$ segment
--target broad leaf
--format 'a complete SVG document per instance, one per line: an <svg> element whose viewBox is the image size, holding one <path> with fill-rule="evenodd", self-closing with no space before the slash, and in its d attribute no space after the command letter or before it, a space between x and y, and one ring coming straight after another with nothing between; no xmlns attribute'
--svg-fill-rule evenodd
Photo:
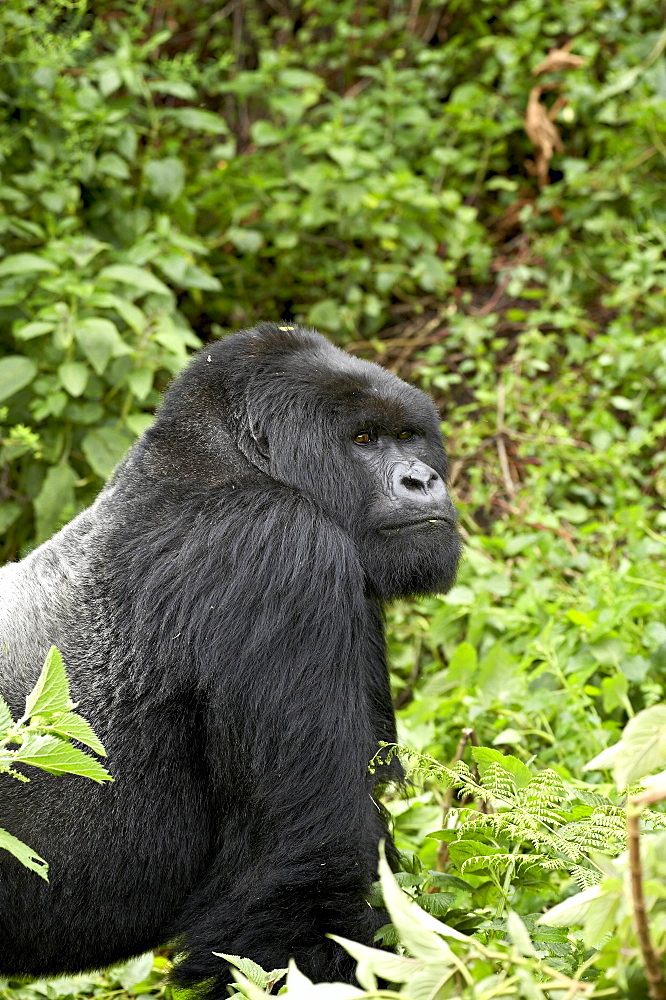
<svg viewBox="0 0 666 1000"><path fill-rule="evenodd" d="M123 265L117 264L103 268L98 279L112 281L130 286L143 292L149 292L162 295L171 295L170 289L151 272L133 265Z"/></svg>
<svg viewBox="0 0 666 1000"><path fill-rule="evenodd" d="M0 829L0 849L4 849L8 851L12 854L26 867L40 875L44 880L48 881L48 863L33 851L24 843L3 829Z"/></svg>
<svg viewBox="0 0 666 1000"><path fill-rule="evenodd" d="M5 257L0 263L0 277L11 275L34 274L48 272L54 274L58 272L58 268L53 262L35 254L29 253L21 253Z"/></svg>
<svg viewBox="0 0 666 1000"><path fill-rule="evenodd" d="M585 770L605 768L611 769L618 788L622 789L637 782L643 777L666 768L666 705L657 705L639 712L626 726L619 743L604 750L585 766Z"/></svg>
<svg viewBox="0 0 666 1000"><path fill-rule="evenodd" d="M46 728L50 732L65 739L73 739L87 746L99 755L105 757L106 752L101 742L86 719L73 712L69 712L55 718Z"/></svg>
<svg viewBox="0 0 666 1000"><path fill-rule="evenodd" d="M37 366L32 359L19 355L12 355L0 360L0 402L12 396L31 383L37 373Z"/></svg>
<svg viewBox="0 0 666 1000"><path fill-rule="evenodd" d="M117 348L124 346L115 326L111 321L101 318L94 317L80 320L75 329L75 335L76 339L95 371L99 375L103 374L112 356L117 352Z"/></svg>
<svg viewBox="0 0 666 1000"><path fill-rule="evenodd" d="M112 776L97 760L75 747L56 737L35 735L28 738L13 757L15 762L34 766L53 774L69 773L89 778L97 782L112 781Z"/></svg>
<svg viewBox="0 0 666 1000"><path fill-rule="evenodd" d="M416 958L449 964L455 961L450 948L435 932L435 927L439 927L439 922L424 911L400 889L386 860L384 849L382 844L379 866L380 881L385 902L393 923L403 944Z"/></svg>
<svg viewBox="0 0 666 1000"><path fill-rule="evenodd" d="M38 716L49 718L52 714L65 712L68 708L70 703L69 686L62 657L58 649L53 645L49 650L39 677L34 687L26 699L26 713L29 717Z"/></svg>

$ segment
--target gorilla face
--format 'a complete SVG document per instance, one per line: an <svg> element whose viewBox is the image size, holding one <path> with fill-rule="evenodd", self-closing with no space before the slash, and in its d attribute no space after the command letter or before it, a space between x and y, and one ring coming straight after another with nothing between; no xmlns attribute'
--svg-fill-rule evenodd
<svg viewBox="0 0 666 1000"><path fill-rule="evenodd" d="M208 444L214 442L220 418L253 468L280 483L297 488L320 505L325 512L354 538L366 576L369 593L384 598L448 590L453 585L461 549L456 512L446 489L448 464L440 432L438 415L429 397L375 364L357 359L338 349L314 331L265 325L236 334L203 352L174 387L181 399L187 397L189 380L195 375L197 397L210 400L203 422Z"/></svg>

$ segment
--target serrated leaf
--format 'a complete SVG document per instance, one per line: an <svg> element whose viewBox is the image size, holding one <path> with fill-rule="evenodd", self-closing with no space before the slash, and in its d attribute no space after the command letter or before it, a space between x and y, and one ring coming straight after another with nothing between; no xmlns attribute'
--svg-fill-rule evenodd
<svg viewBox="0 0 666 1000"><path fill-rule="evenodd" d="M68 739L73 739L87 746L100 756L105 757L106 752L101 742L86 719L73 712L68 712L56 718L46 727L47 731Z"/></svg>
<svg viewBox="0 0 666 1000"><path fill-rule="evenodd" d="M171 296L169 288L152 273L142 268L131 265L116 264L103 268L98 277L102 280L113 281L133 287L142 291Z"/></svg>
<svg viewBox="0 0 666 1000"><path fill-rule="evenodd" d="M1 740L5 731L13 725L14 720L10 709L7 703L0 694L0 738Z"/></svg>
<svg viewBox="0 0 666 1000"><path fill-rule="evenodd" d="M0 402L12 396L31 383L37 373L37 366L32 359L19 355L12 355L0 360Z"/></svg>
<svg viewBox="0 0 666 1000"><path fill-rule="evenodd" d="M215 955L224 959L231 965L238 970L245 976L254 983L264 989L270 984L274 983L285 976L287 969L277 969L266 972L261 966L249 959L234 955L214 952Z"/></svg>
<svg viewBox="0 0 666 1000"><path fill-rule="evenodd" d="M48 272L52 274L58 273L58 268L53 262L42 257L36 254L28 253L20 253L5 257L0 263L0 277L8 275L17 275Z"/></svg>
<svg viewBox="0 0 666 1000"><path fill-rule="evenodd" d="M55 713L59 714L67 711L70 700L69 686L62 657L59 651L55 646L51 646L48 652L43 666L36 684L26 699L26 715L30 717L38 715L47 719Z"/></svg>
<svg viewBox="0 0 666 1000"><path fill-rule="evenodd" d="M43 859L27 845L3 829L0 829L0 848L8 851L13 855L26 867L35 872L46 881L48 881L48 863Z"/></svg>
<svg viewBox="0 0 666 1000"><path fill-rule="evenodd" d="M69 773L89 778L97 782L112 781L112 777L103 765L86 753L56 737L35 735L28 737L23 745L19 748L14 757L15 762L34 766L53 774Z"/></svg>
<svg viewBox="0 0 666 1000"><path fill-rule="evenodd" d="M145 368L137 368L128 373L127 379L129 387L134 395L140 400L144 400L148 395L153 385L154 373L152 369L144 367Z"/></svg>

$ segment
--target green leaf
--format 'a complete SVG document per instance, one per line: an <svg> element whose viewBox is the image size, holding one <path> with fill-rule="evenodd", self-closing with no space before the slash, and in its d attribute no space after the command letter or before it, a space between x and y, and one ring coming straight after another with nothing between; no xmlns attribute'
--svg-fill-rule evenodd
<svg viewBox="0 0 666 1000"><path fill-rule="evenodd" d="M527 928L518 914L514 910L509 910L507 914L507 933L510 940L522 956L538 958L537 953L531 939Z"/></svg>
<svg viewBox="0 0 666 1000"><path fill-rule="evenodd" d="M58 368L58 374L61 382L64 387L71 396L76 397L80 396L85 389L88 380L89 370L85 365L79 362L69 362L61 364Z"/></svg>
<svg viewBox="0 0 666 1000"><path fill-rule="evenodd" d="M341 324L340 305L337 301L331 298L324 298L311 307L307 316L307 321L315 327L327 330L334 330L339 329Z"/></svg>
<svg viewBox="0 0 666 1000"><path fill-rule="evenodd" d="M472 747L471 752L473 759L478 766L480 775L484 777L491 763L497 764L513 777L517 788L525 788L532 779L533 775L527 766L518 759L512 755L506 755L497 750L484 747Z"/></svg>
<svg viewBox="0 0 666 1000"><path fill-rule="evenodd" d="M284 137L284 130L276 127L273 123L262 120L258 120L251 125L251 136L254 143L258 146L266 146L275 145L283 141Z"/></svg>
<svg viewBox="0 0 666 1000"><path fill-rule="evenodd" d="M0 741L3 737L4 732L13 725L14 720L10 709L3 697L0 695Z"/></svg>
<svg viewBox="0 0 666 1000"><path fill-rule="evenodd" d="M161 159L148 160L144 167L144 175L151 193L157 198L172 201L176 200L183 191L185 180L185 167L181 160L175 157L166 157Z"/></svg>
<svg viewBox="0 0 666 1000"><path fill-rule="evenodd" d="M38 542L44 541L67 522L75 514L75 502L74 485L77 479L77 475L66 462L48 469L46 476L40 490L33 503L35 509L37 530L36 534Z"/></svg>
<svg viewBox="0 0 666 1000"><path fill-rule="evenodd" d="M108 320L101 318L87 318L79 321L75 329L75 337L96 373L100 376L104 372L111 357L119 345L123 346L117 330L114 324Z"/></svg>
<svg viewBox="0 0 666 1000"><path fill-rule="evenodd" d="M213 952L218 957L224 958L230 964L237 969L252 982L264 989L285 976L287 969L278 969L269 971L265 971L261 966L249 959L234 955Z"/></svg>
<svg viewBox="0 0 666 1000"><path fill-rule="evenodd" d="M55 329L55 324L51 322L39 321L28 323L14 331L14 335L16 339L26 341L43 335Z"/></svg>
<svg viewBox="0 0 666 1000"><path fill-rule="evenodd" d="M130 171L127 163L118 154L111 152L103 153L96 162L96 174L110 176L122 180L127 179L130 175Z"/></svg>
<svg viewBox="0 0 666 1000"><path fill-rule="evenodd" d="M325 85L324 80L319 76L311 72L296 68L285 68L279 72L279 82L284 86L289 88L300 89L308 87L312 87L318 89L323 89Z"/></svg>
<svg viewBox="0 0 666 1000"><path fill-rule="evenodd" d="M657 705L639 712L625 727L620 742L604 750L585 766L584 770L608 768L612 770L616 784L621 790L637 782L645 776L666 768L666 705Z"/></svg>
<svg viewBox="0 0 666 1000"><path fill-rule="evenodd" d="M146 292L150 292L155 294L171 296L171 290L152 273L142 268L131 265L116 264L103 268L99 275L99 279L118 282Z"/></svg>
<svg viewBox="0 0 666 1000"><path fill-rule="evenodd" d="M37 373L37 366L32 359L18 355L12 355L0 360L0 402L12 396L31 383Z"/></svg>
<svg viewBox="0 0 666 1000"><path fill-rule="evenodd" d="M228 228L225 235L236 248L244 253L255 253L262 247L264 240L263 235L260 231L249 228L244 228L232 226Z"/></svg>
<svg viewBox="0 0 666 1000"><path fill-rule="evenodd" d="M0 263L0 277L10 275L34 274L47 272L53 274L58 273L58 267L51 261L39 255L30 253L21 253L8 256Z"/></svg>
<svg viewBox="0 0 666 1000"><path fill-rule="evenodd" d="M0 534L5 532L14 524L21 514L23 509L19 503L12 501L4 501L0 506Z"/></svg>
<svg viewBox="0 0 666 1000"><path fill-rule="evenodd" d="M43 859L24 843L3 829L0 829L0 849L4 849L8 851L13 855L26 867L35 872L46 881L48 881L48 863Z"/></svg>
<svg viewBox="0 0 666 1000"><path fill-rule="evenodd" d="M601 885L595 885L572 896L559 903L538 918L537 923L555 927L565 927L569 928L575 925L583 924L590 909L597 900L605 895Z"/></svg>
<svg viewBox="0 0 666 1000"><path fill-rule="evenodd" d="M15 762L37 767L49 773L56 774L68 773L90 778L98 783L114 780L106 768L94 758L68 743L56 737L37 735L29 737L17 751L14 757Z"/></svg>
<svg viewBox="0 0 666 1000"><path fill-rule="evenodd" d="M91 431L84 437L81 447L88 462L96 474L104 479L108 478L133 442L131 438L123 432L110 427L100 427Z"/></svg>
<svg viewBox="0 0 666 1000"><path fill-rule="evenodd" d="M427 961L434 961L449 965L454 960L450 947L433 931L437 928L445 926L425 912L400 889L386 860L385 853L382 845L379 867L380 881L386 906L402 942L415 958Z"/></svg>
<svg viewBox="0 0 666 1000"><path fill-rule="evenodd" d="M59 714L67 711L70 701L69 686L62 657L59 651L55 646L51 646L48 652L38 680L26 700L26 715L30 717L38 715L47 719L54 714Z"/></svg>
<svg viewBox="0 0 666 1000"><path fill-rule="evenodd" d="M149 368L138 368L131 371L127 377L128 384L133 394L140 400L144 400L148 395L153 385L154 371Z"/></svg>
<svg viewBox="0 0 666 1000"><path fill-rule="evenodd" d="M456 678L469 678L473 675L477 668L478 662L478 657L476 649L471 643L465 641L458 644L453 653L449 665L449 671L454 671Z"/></svg>
<svg viewBox="0 0 666 1000"><path fill-rule="evenodd" d="M163 108L162 114L173 119L184 128L211 134L224 134L228 133L228 127L224 119L216 113L203 109L189 107L187 108Z"/></svg>
<svg viewBox="0 0 666 1000"><path fill-rule="evenodd" d="M126 991L131 991L134 986L147 980L151 973L153 968L154 957L152 952L148 952L129 961L121 967L114 970L114 977Z"/></svg>
<svg viewBox="0 0 666 1000"><path fill-rule="evenodd" d="M87 746L99 755L105 757L106 752L101 742L86 719L73 712L68 712L53 719L45 729L54 734L67 739L73 739Z"/></svg>
<svg viewBox="0 0 666 1000"><path fill-rule="evenodd" d="M196 100L196 91L192 85L183 80L153 80L148 82L148 87L152 92L166 94L173 96L186 101L192 101Z"/></svg>
<svg viewBox="0 0 666 1000"><path fill-rule="evenodd" d="M366 989L370 990L376 985L367 979L364 972L369 971L375 976L383 978L392 982L401 983L408 982L417 970L424 968L423 960L396 955L386 951L370 947L331 933L330 937L344 948L362 967L357 970L357 977L359 981Z"/></svg>

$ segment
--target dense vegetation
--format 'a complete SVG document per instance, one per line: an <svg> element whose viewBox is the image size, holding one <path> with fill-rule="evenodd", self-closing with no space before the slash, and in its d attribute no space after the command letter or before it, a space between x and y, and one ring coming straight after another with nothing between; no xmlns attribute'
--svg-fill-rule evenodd
<svg viewBox="0 0 666 1000"><path fill-rule="evenodd" d="M431 391L442 409L467 548L458 586L448 596L395 607L390 622L394 680L404 743L416 753L417 783L388 799L406 864L398 880L426 911L473 939L443 938L395 899L390 910L404 946L424 967L388 971L412 1000L450 997L663 996L637 929L627 884L625 789L666 765L663 709L666 662L666 68L663 11L650 0L467 0L358 3L354 0L197 0L4 1L0 11L0 553L15 559L89 503L125 449L149 422L160 391L196 345L242 324L283 317L312 323L349 350L388 366ZM112 973L46 986L5 985L9 998L158 992L168 957L157 956ZM666 843L658 810L646 820L641 842L653 960L666 945L663 887ZM625 763L643 754L643 766L583 772L584 766L618 738L631 719L622 747ZM538 916L580 889L587 897L544 924ZM319 995L293 977L289 996Z"/></svg>

